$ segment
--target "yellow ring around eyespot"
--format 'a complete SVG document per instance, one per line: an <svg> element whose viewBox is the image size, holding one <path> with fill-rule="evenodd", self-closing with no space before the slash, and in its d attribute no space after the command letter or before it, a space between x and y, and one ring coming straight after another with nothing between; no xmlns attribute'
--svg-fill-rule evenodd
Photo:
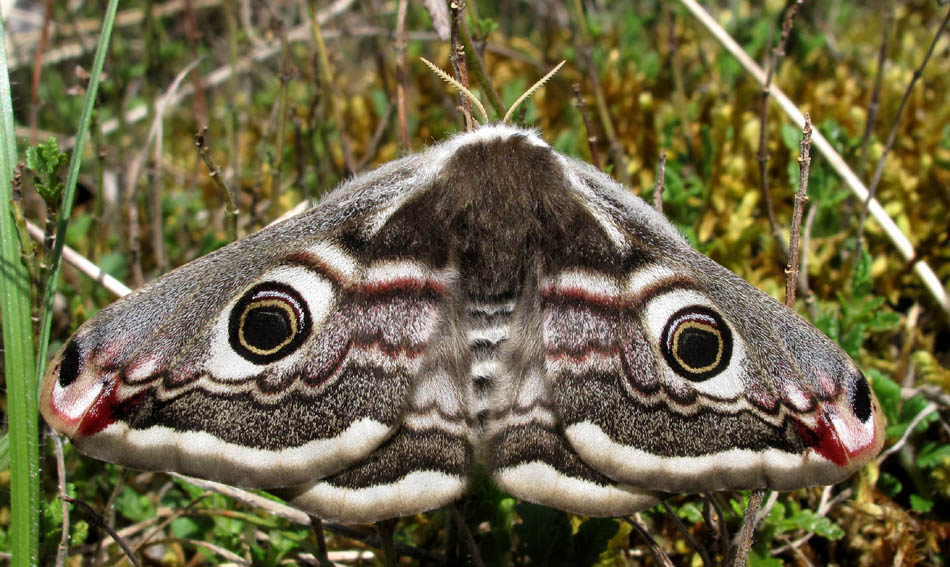
<svg viewBox="0 0 950 567"><path fill-rule="evenodd" d="M238 338L241 345L249 351L257 355L266 356L277 352L291 342L297 334L298 328L298 319L292 308L284 301L272 299L251 302L241 315L239 323ZM291 331L286 339L273 348L268 350L260 349L250 344L245 340L244 333L244 325L247 315L252 309L275 306L285 311L291 324Z"/></svg>
<svg viewBox="0 0 950 567"><path fill-rule="evenodd" d="M672 348L672 354L674 358L680 365L684 369L691 373L700 374L711 371L719 365L723 354L724 345L721 333L718 327L705 323L694 321L687 321L678 326L674 333ZM678 354L678 341L683 330L693 328L705 332L714 334L718 340L718 350L715 358L713 362L706 366L697 368L685 363Z"/></svg>

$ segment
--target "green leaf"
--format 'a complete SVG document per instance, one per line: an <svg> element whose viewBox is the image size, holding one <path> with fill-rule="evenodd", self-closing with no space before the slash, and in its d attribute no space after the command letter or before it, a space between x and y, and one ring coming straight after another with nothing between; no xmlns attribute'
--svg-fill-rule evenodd
<svg viewBox="0 0 950 567"><path fill-rule="evenodd" d="M883 471L878 481L878 488L888 496L892 498L896 497L902 492L903 488L901 481L891 474Z"/></svg>
<svg viewBox="0 0 950 567"><path fill-rule="evenodd" d="M866 374L871 380L872 387L880 403L885 416L888 422L893 424L897 422L902 400L901 395L901 387L887 376L875 369L868 369Z"/></svg>
<svg viewBox="0 0 950 567"><path fill-rule="evenodd" d="M38 422L35 357L30 301L30 279L21 257L21 244L18 230L14 223L11 207L13 170L18 159L14 126L14 116L7 63L5 32L2 18L0 18L0 255L4 268L0 273L0 318L2 322L3 358L6 392L6 417L8 424L9 455L11 462L9 488L10 544L7 548L12 556L11 563L14 567L38 565L40 549L41 500L40 496Z"/></svg>
<svg viewBox="0 0 950 567"><path fill-rule="evenodd" d="M474 35L481 38L485 38L491 33L499 28L499 22L490 18L479 18L474 24L475 31Z"/></svg>
<svg viewBox="0 0 950 567"><path fill-rule="evenodd" d="M786 148L795 155L800 151L800 144L802 136L802 129L789 123L782 124L780 132L782 140ZM794 168L798 170L797 163Z"/></svg>
<svg viewBox="0 0 950 567"><path fill-rule="evenodd" d="M704 519L702 511L699 505L694 502L686 502L677 509L676 512L677 516L686 520L691 523L698 523L705 520Z"/></svg>
<svg viewBox="0 0 950 567"><path fill-rule="evenodd" d="M783 567L783 562L779 559L771 556L767 550L760 552L756 549L752 549L747 556L746 567Z"/></svg>
<svg viewBox="0 0 950 567"><path fill-rule="evenodd" d="M928 499L922 497L916 494L910 494L910 501L911 507L915 512L922 513L929 513L933 507L934 502Z"/></svg>
<svg viewBox="0 0 950 567"><path fill-rule="evenodd" d="M859 298L868 295L871 290L871 257L866 247L862 247L860 256L855 266L852 278L852 297Z"/></svg>
<svg viewBox="0 0 950 567"><path fill-rule="evenodd" d="M68 157L65 153L61 152L55 137L50 137L48 141L26 149L26 166L33 174L35 187L48 207L58 208L64 187L58 170L68 162Z"/></svg>
<svg viewBox="0 0 950 567"><path fill-rule="evenodd" d="M793 514L777 524L777 531L781 532L798 530L799 529L816 534L831 540L837 540L842 538L845 534L843 529L827 517L821 516L809 509L798 509L797 504L792 503Z"/></svg>
<svg viewBox="0 0 950 567"><path fill-rule="evenodd" d="M71 539L70 544L75 547L84 544L89 534L89 526L88 522L81 520L77 521L73 520L71 534Z"/></svg>
<svg viewBox="0 0 950 567"><path fill-rule="evenodd" d="M190 538L199 533L202 529L194 519L186 517L180 517L173 520L170 526L172 534L177 538Z"/></svg>
<svg viewBox="0 0 950 567"><path fill-rule="evenodd" d="M925 410L930 403L923 395L918 394L908 399L903 402L898 420L906 428L921 412ZM923 433L929 428L930 424L934 423L939 417L937 412L933 412L919 421L915 428L915 433Z"/></svg>
<svg viewBox="0 0 950 567"><path fill-rule="evenodd" d="M8 469L10 465L9 436L9 434L5 432L0 437L0 471Z"/></svg>
<svg viewBox="0 0 950 567"><path fill-rule="evenodd" d="M149 497L138 493L129 486L124 486L116 500L115 506L118 511L128 519L134 522L139 522L155 516L155 507Z"/></svg>
<svg viewBox="0 0 950 567"><path fill-rule="evenodd" d="M924 444L920 451L916 461L917 465L922 468L931 468L943 465L945 461L950 460L950 444L940 444L934 441L929 441Z"/></svg>

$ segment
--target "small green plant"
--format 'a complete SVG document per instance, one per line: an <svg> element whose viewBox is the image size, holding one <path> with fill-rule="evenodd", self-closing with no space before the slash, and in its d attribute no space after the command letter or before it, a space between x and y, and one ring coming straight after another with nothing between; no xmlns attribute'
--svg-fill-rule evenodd
<svg viewBox="0 0 950 567"><path fill-rule="evenodd" d="M59 145L55 137L51 137L46 141L29 148L25 151L27 168L32 172L34 186L50 210L58 210L64 188L60 169L68 163L68 156L60 150Z"/></svg>

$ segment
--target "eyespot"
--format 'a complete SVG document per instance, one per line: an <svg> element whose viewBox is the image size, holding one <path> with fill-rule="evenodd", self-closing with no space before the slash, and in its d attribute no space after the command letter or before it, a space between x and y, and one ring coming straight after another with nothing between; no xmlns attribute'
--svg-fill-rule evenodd
<svg viewBox="0 0 950 567"><path fill-rule="evenodd" d="M706 306L694 305L679 310L671 315L664 326L660 339L660 349L669 366L679 375L691 381L704 381L717 375L729 366L733 345L731 332L719 314Z"/></svg>
<svg viewBox="0 0 950 567"><path fill-rule="evenodd" d="M312 325L309 309L304 299L298 292L288 285L276 282L266 282L256 286L247 292L237 303L231 312L229 322L229 342L234 351L244 358L256 364L267 364L280 359L296 350L310 334Z"/></svg>
<svg viewBox="0 0 950 567"><path fill-rule="evenodd" d="M78 377L80 370L81 363L80 356L81 354L76 340L71 340L64 350L61 358L60 369L58 380L60 387L66 388L72 384Z"/></svg>
<svg viewBox="0 0 950 567"><path fill-rule="evenodd" d="M871 395L868 383L864 376L859 373L856 374L853 387L851 391L850 401L854 414L861 422L865 422L871 417L872 409Z"/></svg>

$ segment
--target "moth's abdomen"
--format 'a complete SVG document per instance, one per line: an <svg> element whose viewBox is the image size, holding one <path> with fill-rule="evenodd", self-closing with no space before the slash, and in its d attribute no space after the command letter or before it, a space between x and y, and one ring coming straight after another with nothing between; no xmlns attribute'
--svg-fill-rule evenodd
<svg viewBox="0 0 950 567"><path fill-rule="evenodd" d="M471 407L470 412L475 419L479 429L483 428L492 410L492 399L500 380L510 379L505 373L505 367L500 354L502 346L509 338L509 326L512 313L515 307L515 300L513 296L501 296L499 297L487 297L471 301L465 307L468 325L466 338L471 358L469 374Z"/></svg>

